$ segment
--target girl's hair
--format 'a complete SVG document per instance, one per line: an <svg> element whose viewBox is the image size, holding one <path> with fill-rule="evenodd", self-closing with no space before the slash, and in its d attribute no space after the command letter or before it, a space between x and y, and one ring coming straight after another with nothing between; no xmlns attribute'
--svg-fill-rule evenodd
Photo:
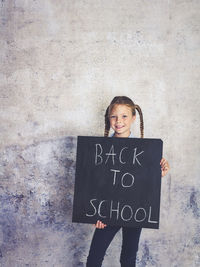
<svg viewBox="0 0 200 267"><path fill-rule="evenodd" d="M110 129L110 124L109 117L112 110L115 105L120 104L125 105L131 108L132 112L132 115L135 115L136 113L135 108L139 112L140 118L140 126L141 138L144 138L144 130L143 115L141 109L139 105L133 103L133 101L129 98L125 96L117 96L115 97L114 97L110 104L107 108L105 114L105 125L104 136L107 137L108 137Z"/></svg>

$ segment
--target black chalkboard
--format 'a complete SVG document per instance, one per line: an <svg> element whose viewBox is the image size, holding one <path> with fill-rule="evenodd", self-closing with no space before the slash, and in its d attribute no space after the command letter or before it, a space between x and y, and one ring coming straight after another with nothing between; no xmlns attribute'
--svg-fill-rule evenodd
<svg viewBox="0 0 200 267"><path fill-rule="evenodd" d="M74 193L72 222L87 223L95 224L98 219L109 225L118 225L122 226L151 228L158 229L159 225L160 198L161 184L161 168L160 161L162 157L162 152L163 142L161 139L139 138L125 138L105 137L83 136L78 136L77 141L76 168Z"/></svg>

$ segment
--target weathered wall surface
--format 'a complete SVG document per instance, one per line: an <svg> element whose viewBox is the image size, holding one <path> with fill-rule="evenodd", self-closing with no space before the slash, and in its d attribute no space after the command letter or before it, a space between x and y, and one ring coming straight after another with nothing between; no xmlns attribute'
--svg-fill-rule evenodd
<svg viewBox="0 0 200 267"><path fill-rule="evenodd" d="M145 137L161 138L164 143L164 157L168 159L171 167L170 173L162 180L161 217L160 230L144 229L141 238L137 266L180 267L193 267L200 266L200 195L199 165L200 143L199 137L200 127L200 95L199 91L200 69L199 49L200 45L200 4L198 0L153 1L113 0L109 1L101 0L92 1L46 0L42 1L32 0L1 0L0 5L0 63L1 67L0 78L0 247L0 263L2 267L19 266L44 266L67 267L84 266L94 228L90 225L71 223L74 181L76 144L76 135L103 135L105 109L115 95L126 95L132 98L135 103L141 106L144 116ZM121 232L119 232L109 247L103 267L118 267L121 244ZM139 136L139 115L133 127L134 136Z"/></svg>

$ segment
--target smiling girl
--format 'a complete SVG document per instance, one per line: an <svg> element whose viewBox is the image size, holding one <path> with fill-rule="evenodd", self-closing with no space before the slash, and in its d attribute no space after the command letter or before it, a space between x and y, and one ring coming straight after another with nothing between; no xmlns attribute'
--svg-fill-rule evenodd
<svg viewBox="0 0 200 267"><path fill-rule="evenodd" d="M86 267L101 267L106 251L115 235L122 227L122 244L120 258L121 267L135 267L136 261L136 257L138 248L139 240L142 228L133 228L121 226L113 226L107 225L102 222L99 219L94 226L96 227L93 236L89 252L87 259ZM125 96L116 96L111 102L106 111L105 116L105 129L104 136L108 137L110 129L111 128L115 131L110 137L125 137L130 138L134 137L131 131L131 127L136 118L136 109L140 116L140 124L141 138L143 138L144 134L143 117L141 109L138 105L134 104L132 100ZM161 168L161 175L164 176L168 173L169 169L169 164L166 159L162 158L160 162Z"/></svg>

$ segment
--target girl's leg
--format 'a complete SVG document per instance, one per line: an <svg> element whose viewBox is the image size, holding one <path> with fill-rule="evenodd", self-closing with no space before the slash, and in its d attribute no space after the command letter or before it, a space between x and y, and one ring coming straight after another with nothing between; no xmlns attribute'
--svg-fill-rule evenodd
<svg viewBox="0 0 200 267"><path fill-rule="evenodd" d="M136 256L138 249L139 240L142 228L136 228L126 227L122 227L122 248L120 258L121 267L135 267L136 261Z"/></svg>
<svg viewBox="0 0 200 267"><path fill-rule="evenodd" d="M93 236L89 252L87 259L86 267L98 267L102 266L102 263L107 249L115 235L121 227L122 226L111 226L107 225L106 227L102 229L96 228Z"/></svg>

